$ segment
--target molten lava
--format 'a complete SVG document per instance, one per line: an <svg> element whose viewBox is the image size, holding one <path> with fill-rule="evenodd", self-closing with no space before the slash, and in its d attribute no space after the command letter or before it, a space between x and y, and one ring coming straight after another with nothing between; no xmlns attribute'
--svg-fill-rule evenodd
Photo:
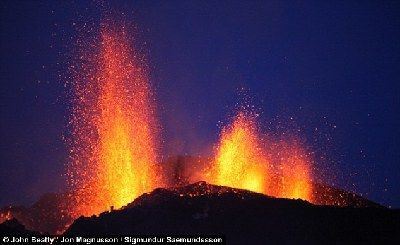
<svg viewBox="0 0 400 245"><path fill-rule="evenodd" d="M69 180L76 203L73 212L77 215L92 215L108 210L111 206L119 208L127 204L140 195L161 185L159 177L156 170L157 152L156 136L158 131L153 98L142 60L130 45L126 27L108 23L102 26L99 45L87 45L83 42L81 46L91 51L82 50L80 71L75 73L74 88L75 98L71 123L73 140L71 150L71 163L69 167Z"/></svg>
<svg viewBox="0 0 400 245"><path fill-rule="evenodd" d="M223 128L217 148L214 161L214 165L208 173L206 178L210 182L220 185L245 189L277 197L305 199L312 202L312 176L310 166L311 161L306 153L299 144L289 142L273 142L261 134L258 128L255 115L242 109L234 119L232 124Z"/></svg>
<svg viewBox="0 0 400 245"><path fill-rule="evenodd" d="M274 189L280 189L280 193L278 193L278 196L286 198L299 198L313 202L312 187L311 160L305 151L300 146L295 143L289 144L284 142L280 143L281 147L279 169L278 176L281 176L278 180L279 186L280 188L273 187L270 192L273 193Z"/></svg>
<svg viewBox="0 0 400 245"><path fill-rule="evenodd" d="M248 116L241 112L236 118L232 125L223 129L215 160L216 184L237 188L246 189L257 192L265 193L269 178L268 162L261 146L261 142L257 132L257 126L252 117Z"/></svg>

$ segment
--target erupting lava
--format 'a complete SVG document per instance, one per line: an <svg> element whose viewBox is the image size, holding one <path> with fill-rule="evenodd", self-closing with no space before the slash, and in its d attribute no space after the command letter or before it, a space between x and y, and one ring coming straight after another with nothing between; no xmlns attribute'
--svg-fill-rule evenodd
<svg viewBox="0 0 400 245"><path fill-rule="evenodd" d="M215 177L216 184L237 188L246 189L253 191L262 193L266 192L266 187L268 179L268 162L261 146L261 142L257 132L257 126L252 117L248 116L241 111L231 126L222 130L220 142L215 160L216 166L215 170L217 174Z"/></svg>
<svg viewBox="0 0 400 245"><path fill-rule="evenodd" d="M99 43L91 46L86 43L82 43L81 47L89 50L83 50L81 57L81 69L75 73L73 88L75 97L71 123L73 140L71 150L71 161L68 171L69 180L75 200L75 206L73 211L75 215L92 215L108 210L111 206L119 208L134 200L138 196L155 188L161 186L159 175L156 170L157 154L158 147L155 141L158 130L153 99L151 90L142 61L131 47L126 29L123 25L117 25L113 23L102 24Z"/></svg>
<svg viewBox="0 0 400 245"><path fill-rule="evenodd" d="M98 214L112 207L120 208L133 200L140 195L163 185L160 175L161 171L156 165L158 153L157 148L158 125L155 116L155 107L150 85L147 78L144 63L130 45L130 41L125 27L110 21L101 26L100 34L90 42L85 39L79 41L81 52L78 66L73 65L74 79L72 88L74 93L71 123L72 135L70 161L68 169L68 176L73 203L71 212L73 216ZM270 147L271 145L259 131L255 115L242 108L232 125L223 129L211 173L206 179L217 184L254 191L280 197L312 199L311 176L309 160L300 147L292 144L282 144L278 147Z"/></svg>
<svg viewBox="0 0 400 245"><path fill-rule="evenodd" d="M217 147L213 166L207 177L209 181L219 185L245 189L277 197L294 198L300 198L305 200L312 201L312 177L310 167L310 159L301 146L295 143L279 142L277 143L265 138L260 132L256 121L256 117L253 113L247 112L243 108L234 119L232 124L222 129L219 143Z"/></svg>
<svg viewBox="0 0 400 245"><path fill-rule="evenodd" d="M270 194L273 195L286 198L298 198L312 202L313 202L312 182L311 161L309 156L301 146L294 143L281 142L278 144L280 148L279 153L277 176L279 176L274 184L279 186L273 186L270 189ZM279 190L277 194L276 190Z"/></svg>

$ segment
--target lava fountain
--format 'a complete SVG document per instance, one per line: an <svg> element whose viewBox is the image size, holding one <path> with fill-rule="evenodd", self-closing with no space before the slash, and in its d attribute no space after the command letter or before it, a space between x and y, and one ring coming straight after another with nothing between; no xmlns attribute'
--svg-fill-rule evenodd
<svg viewBox="0 0 400 245"><path fill-rule="evenodd" d="M207 174L205 178L210 182L220 185L249 190L277 197L305 199L312 202L312 185L311 162L309 156L303 148L296 141L284 140L274 141L261 133L257 121L257 117L255 113L246 111L243 106L230 125L223 127L216 150L213 166Z"/></svg>
<svg viewBox="0 0 400 245"><path fill-rule="evenodd" d="M158 152L158 146L156 142L158 130L158 125L155 115L155 103L150 85L146 73L145 64L132 46L125 26L109 22L101 26L100 34L95 41L86 42L82 39L78 43L81 49L80 58L80 66L74 70L73 90L74 94L72 120L71 118L72 137L70 155L71 161L68 168L68 178L75 204L73 212L77 215L88 215L97 214L112 207L119 208L134 200L138 196L162 185L156 165Z"/></svg>
<svg viewBox="0 0 400 245"><path fill-rule="evenodd" d="M222 129L221 138L217 150L215 161L215 168L214 170L216 174L215 178L216 184L249 190L262 193L266 192L266 186L269 178L268 173L268 162L261 146L261 140L258 136L258 129L254 117L243 112L240 112L231 125Z"/></svg>
<svg viewBox="0 0 400 245"><path fill-rule="evenodd" d="M284 141L282 140L278 145L277 156L279 157L276 161L276 165L278 168L276 174L277 178L269 190L270 195L287 198L298 198L312 202L313 202L313 187L311 165L312 161L310 156L303 148L300 144L293 140Z"/></svg>

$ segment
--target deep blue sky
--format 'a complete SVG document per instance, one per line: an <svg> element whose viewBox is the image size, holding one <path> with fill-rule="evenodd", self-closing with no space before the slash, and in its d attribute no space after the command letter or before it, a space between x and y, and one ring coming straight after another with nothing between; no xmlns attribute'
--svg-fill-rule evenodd
<svg viewBox="0 0 400 245"><path fill-rule="evenodd" d="M400 2L392 1L264 1L112 1L112 7L125 14L125 18L137 27L137 45L145 50L150 68L151 80L156 89L160 118L163 128L164 154L206 154L218 137L217 121L226 121L238 100L237 90L243 87L249 90L254 102L263 112L261 124L272 132L297 131L315 153L317 170L329 181L388 206L400 207L400 128L399 98L400 66ZM0 1L0 205L11 203L29 204L44 192L62 190L64 165L67 158L67 150L62 136L67 134L68 104L64 83L73 48L72 44L78 35L76 28L86 22L97 26L101 17L101 8L91 1Z"/></svg>

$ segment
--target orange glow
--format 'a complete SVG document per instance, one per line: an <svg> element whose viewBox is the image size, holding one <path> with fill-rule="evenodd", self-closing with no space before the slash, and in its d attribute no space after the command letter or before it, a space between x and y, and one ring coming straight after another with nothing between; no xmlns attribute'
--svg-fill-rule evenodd
<svg viewBox="0 0 400 245"><path fill-rule="evenodd" d="M11 220L13 217L10 211L6 210L4 212L0 212L0 224L8 220Z"/></svg>
<svg viewBox="0 0 400 245"><path fill-rule="evenodd" d="M83 72L77 74L74 86L75 100L72 120L73 134L74 139L71 151L71 162L69 170L69 178L76 202L73 212L77 215L90 215L109 210L111 206L117 209L127 204L143 193L150 191L161 184L156 168L157 156L157 146L155 142L158 129L155 117L155 109L150 86L145 71L143 62L134 51L130 44L125 27L109 23L102 26L100 46L95 48L95 54L84 52L82 68Z"/></svg>
<svg viewBox="0 0 400 245"><path fill-rule="evenodd" d="M237 188L246 189L256 192L263 193L266 191L266 186L268 178L268 171L267 166L268 164L260 146L260 140L258 137L256 125L252 118L248 117L243 113L239 113L236 119L231 126L223 129L215 160L216 165L214 170L216 174L215 179L216 184L228 186Z"/></svg>
<svg viewBox="0 0 400 245"><path fill-rule="evenodd" d="M301 147L294 144L290 145L286 143L281 145L282 149L280 162L279 167L281 179L280 177L279 182L281 192L279 195L280 197L289 198L298 198L312 202L312 177L310 167L310 160L305 152Z"/></svg>
<svg viewBox="0 0 400 245"><path fill-rule="evenodd" d="M312 176L310 168L310 160L305 152L300 146L293 143L281 142L275 143L266 139L259 131L255 116L242 110L235 118L233 122L230 126L223 128L217 148L214 161L214 165L205 178L210 182L220 185L250 190L272 196L288 198L298 198L310 201L312 202Z"/></svg>

